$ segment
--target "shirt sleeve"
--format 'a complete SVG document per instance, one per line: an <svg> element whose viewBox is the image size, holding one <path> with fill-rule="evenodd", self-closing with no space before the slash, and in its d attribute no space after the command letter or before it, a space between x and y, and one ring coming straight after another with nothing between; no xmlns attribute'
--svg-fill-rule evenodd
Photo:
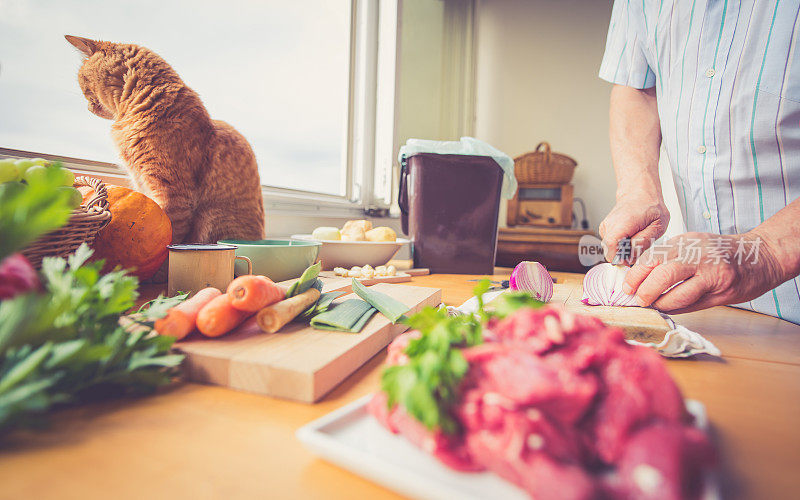
<svg viewBox="0 0 800 500"><path fill-rule="evenodd" d="M615 0L604 54L599 73L600 78L615 84L641 89L655 87L656 77L647 60L648 34L645 14L640 3L627 0Z"/></svg>

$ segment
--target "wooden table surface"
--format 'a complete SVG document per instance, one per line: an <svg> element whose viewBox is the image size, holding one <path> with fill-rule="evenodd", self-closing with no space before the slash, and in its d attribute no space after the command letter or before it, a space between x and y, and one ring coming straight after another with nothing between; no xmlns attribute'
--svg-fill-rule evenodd
<svg viewBox="0 0 800 500"><path fill-rule="evenodd" d="M70 409L55 413L50 430L15 434L0 452L0 498L188 498L197 499L210 498L396 498L392 492L315 457L298 442L293 433L301 426L377 388L381 365L386 353L382 351L317 405L295 403L216 387L179 383L156 395L134 400L128 399ZM726 497L762 499L796 498L800 485L800 326L753 313L727 307L676 316L676 320L706 336L723 351L723 359L668 360L667 366L686 396L705 403L721 456L721 480ZM414 278L413 285L441 287L446 304L458 305L471 296L473 275L433 275ZM581 279L580 275L553 273L562 282Z"/></svg>

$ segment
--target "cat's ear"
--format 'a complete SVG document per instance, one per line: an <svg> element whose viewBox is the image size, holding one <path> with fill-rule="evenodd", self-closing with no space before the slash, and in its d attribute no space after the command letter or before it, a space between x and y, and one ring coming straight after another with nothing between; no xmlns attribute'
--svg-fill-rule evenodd
<svg viewBox="0 0 800 500"><path fill-rule="evenodd" d="M84 55L88 57L95 53L98 49L100 45L100 42L93 40L85 38L75 36L71 35L65 35L66 40L71 44L81 51Z"/></svg>

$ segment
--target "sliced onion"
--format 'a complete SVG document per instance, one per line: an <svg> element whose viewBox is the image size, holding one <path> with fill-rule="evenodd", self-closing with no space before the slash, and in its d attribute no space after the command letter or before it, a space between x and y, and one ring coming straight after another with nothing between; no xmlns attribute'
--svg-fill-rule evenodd
<svg viewBox="0 0 800 500"><path fill-rule="evenodd" d="M622 306L637 306L635 295L629 295L623 292L623 286L626 275L630 268L622 265L615 265L608 263L601 263L589 270L584 277L583 286L583 294L582 303L589 305Z"/></svg>
<svg viewBox="0 0 800 500"><path fill-rule="evenodd" d="M553 292L553 280L549 273L543 265L537 262L527 261L522 261L516 266L511 275L509 282L509 286L511 290L517 290L529 292L538 300L544 302L548 302L552 298Z"/></svg>

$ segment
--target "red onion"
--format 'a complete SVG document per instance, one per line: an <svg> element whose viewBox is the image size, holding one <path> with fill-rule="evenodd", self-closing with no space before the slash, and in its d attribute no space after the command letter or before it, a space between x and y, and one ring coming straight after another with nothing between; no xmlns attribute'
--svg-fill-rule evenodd
<svg viewBox="0 0 800 500"><path fill-rule="evenodd" d="M552 298L553 292L553 279L543 265L537 262L525 261L521 261L515 268L510 276L509 285L510 289L529 292L537 299L543 302L548 302Z"/></svg>
<svg viewBox="0 0 800 500"><path fill-rule="evenodd" d="M625 294L622 289L625 278L627 273L630 268L622 265L615 265L608 263L601 263L589 270L584 277L583 286L583 303L589 305L622 306L638 306L634 295Z"/></svg>
<svg viewBox="0 0 800 500"><path fill-rule="evenodd" d="M21 254L13 254L0 261L0 300L8 299L20 294L36 290L39 288L39 280L36 272L25 257Z"/></svg>

